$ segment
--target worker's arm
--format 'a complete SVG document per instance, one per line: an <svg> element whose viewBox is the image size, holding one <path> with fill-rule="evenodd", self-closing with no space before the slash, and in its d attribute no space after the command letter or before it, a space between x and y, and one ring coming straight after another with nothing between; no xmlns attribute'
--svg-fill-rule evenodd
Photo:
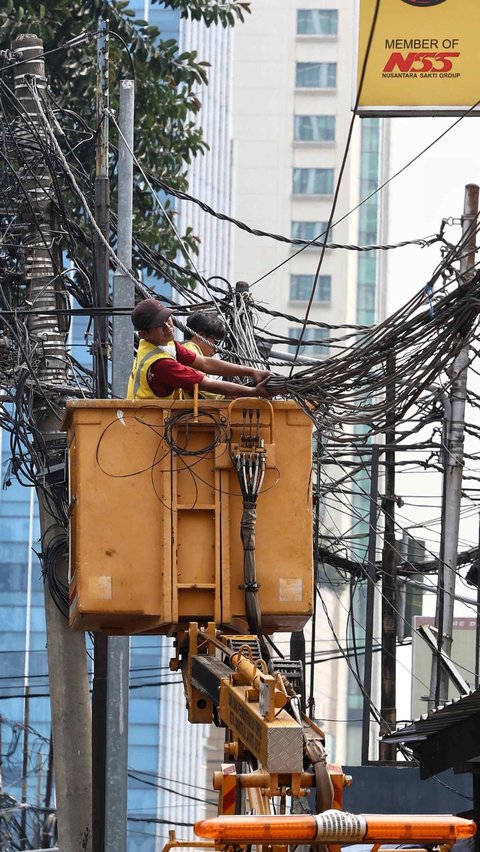
<svg viewBox="0 0 480 852"><path fill-rule="evenodd" d="M229 362L206 356L200 355L196 355L195 359L192 363L192 367L205 373L210 374L228 377L251 377L257 384L272 375L268 370L259 370L252 367L234 364ZM226 392L219 389L219 393Z"/></svg>
<svg viewBox="0 0 480 852"><path fill-rule="evenodd" d="M207 376L203 377L199 384L199 388L204 391L211 392L217 394L221 394L227 397L259 397L270 398L271 394L268 393L265 386L271 374L267 373L267 376L255 386L248 386L227 381L223 381L212 379ZM222 363L215 360L215 364Z"/></svg>

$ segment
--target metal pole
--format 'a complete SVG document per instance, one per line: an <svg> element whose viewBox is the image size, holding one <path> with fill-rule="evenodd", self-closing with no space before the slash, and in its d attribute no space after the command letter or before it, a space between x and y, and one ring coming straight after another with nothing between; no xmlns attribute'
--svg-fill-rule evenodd
<svg viewBox="0 0 480 852"><path fill-rule="evenodd" d="M304 630L292 631L290 639L290 659L301 661L302 669L304 676L302 679L301 702L302 711L305 712L306 706L306 687L305 683L306 663L306 644ZM314 668L312 657L312 669Z"/></svg>
<svg viewBox="0 0 480 852"><path fill-rule="evenodd" d="M128 746L129 654L129 637L110 637L108 644L107 697L106 799L105 830L105 852L126 852L127 836ZM132 261L133 164L134 124L134 82L130 80L120 80L120 93L119 125L120 129L118 169L117 254L125 268L130 269ZM132 359L133 347L133 327L129 315L114 315L112 343L112 396L121 398L125 396ZM118 269L114 275L113 298L114 308L133 308L135 292L133 279Z"/></svg>
<svg viewBox="0 0 480 852"><path fill-rule="evenodd" d="M447 499L447 467L446 463L449 428L452 407L450 399L445 394L442 423L442 435L441 439L442 445L440 460L443 468L441 504L441 522L439 556L439 565L435 621L437 625L443 618L444 595L440 591L444 586L445 546L445 515ZM439 701L441 662L441 644L436 653L432 655L429 698L427 706L428 712L437 706Z"/></svg>
<svg viewBox="0 0 480 852"><path fill-rule="evenodd" d="M314 564L314 595L311 633L310 674L310 680L308 704L308 714L310 719L315 719L315 694L314 690L315 678L315 659L316 637L317 615L318 578L320 525L320 466L321 436L318 430L315 434L316 442L316 462L315 466L316 478L316 490L314 504L315 517L314 518L314 540L313 544L314 554L313 560Z"/></svg>
<svg viewBox="0 0 480 852"><path fill-rule="evenodd" d="M96 151L95 204L95 220L104 239L96 231L95 238L95 305L98 310L94 323L95 335L94 347L95 363L95 372L97 383L97 397L105 399L108 395L108 323L105 311L108 300L109 280L109 259L108 255L109 223L109 179L108 164L109 142L109 121L108 117L109 99L109 50L108 21L100 20L99 25L100 34L97 44L98 71L97 78L97 128Z"/></svg>
<svg viewBox="0 0 480 852"><path fill-rule="evenodd" d="M120 132L118 144L118 172L117 255L124 267L130 270L132 262L133 171L134 119L134 80L120 80L120 89L119 128ZM135 283L122 269L117 269L114 274L113 297L114 314L113 319L112 364L112 396L121 398L125 396L132 363L134 337L132 324L129 315L117 315L117 309L133 309L135 297Z"/></svg>
<svg viewBox="0 0 480 852"><path fill-rule="evenodd" d="M68 852L87 852L90 848L91 814L91 799L90 700L84 635L69 630L68 621L57 609L46 582L44 586L51 713L53 734L59 843ZM31 145L32 131L26 123L18 129L17 143L25 147L24 157L29 165L21 179L28 192L31 209L30 237L26 246L26 276L29 287L29 300L39 312L30 314L27 321L29 334L36 335L41 346L37 377L51 388L65 388L66 382L65 335L60 331L56 311L56 292L52 283L58 273L49 250L52 243L51 214L51 176L46 165L38 155L38 145ZM15 93L37 134L49 145L49 137L41 118L39 103L33 95L36 90L41 100L46 95L46 85L43 40L32 34L21 34L14 39L11 46L13 52L20 52L23 59L14 66L14 83ZM64 400L61 389L57 393L52 390L51 394L59 413L48 412L40 395L36 400L33 417L35 427L46 444L45 471L48 472L48 447L63 447L66 438L60 428ZM65 536L65 529L52 510L56 497L55 488L64 489L63 485L50 485L46 482L37 489L42 547L44 553L51 542ZM68 559L59 557L55 566L58 578L67 583ZM35 84L35 91L29 86L29 82Z"/></svg>
<svg viewBox="0 0 480 852"><path fill-rule="evenodd" d="M381 658L381 709L380 736L390 733L396 729L396 649L397 615L396 600L397 554L395 534L395 444L394 413L389 418L385 434L385 493L382 506L384 514L384 541L382 553L382 635ZM386 399L388 411L394 412L395 399L395 355L389 355L386 364ZM379 760L396 760L396 745L379 742Z"/></svg>
<svg viewBox="0 0 480 852"><path fill-rule="evenodd" d="M28 748L28 735L30 722L29 713L29 709L30 689L28 685L25 688L24 711L23 751L22 770L22 794L21 801L24 806L21 812L21 817L20 848L23 850L27 849L27 838L26 834L27 816L26 806L27 800L28 776L28 759L29 755Z"/></svg>
<svg viewBox="0 0 480 852"><path fill-rule="evenodd" d="M108 21L100 20L99 25L100 35L97 44L98 72L97 79L97 126L95 196L95 220L103 239L97 232L95 238L95 277L94 300L97 311L94 324L95 332L94 346L96 386L97 397L105 399L108 395L108 324L106 312L109 284L108 241L109 233L108 117L109 95L109 84ZM107 702L108 654L108 636L96 632L94 636L94 670L92 703L92 852L104 852L105 846Z"/></svg>
<svg viewBox="0 0 480 852"><path fill-rule="evenodd" d="M442 569L439 573L439 585L437 602L436 625L438 632L438 650L451 655L455 585L457 562L460 512L462 489L467 371L469 360L469 344L466 344L455 358L452 370L451 403L451 415L444 464L445 490L444 521L444 556ZM476 225L478 216L479 186L470 184L465 187L464 213L462 219L462 231L464 240L462 256L460 262L460 271L464 274L474 270L476 249ZM442 669L437 676L439 687L437 691L436 703L442 703L448 699L448 675Z"/></svg>
<svg viewBox="0 0 480 852"><path fill-rule="evenodd" d="M36 802L37 812L35 822L35 838L34 842L36 846L40 846L41 840L41 830L42 826L41 819L42 795L42 790L43 760L41 751L37 751L36 758Z"/></svg>
<svg viewBox="0 0 480 852"><path fill-rule="evenodd" d="M49 818L48 809L50 808L50 804L52 792L53 770L53 749L52 732L50 736L46 781L44 805L44 815L40 839L40 847L48 849L50 847L52 838L51 826L51 822Z"/></svg>
<svg viewBox="0 0 480 852"><path fill-rule="evenodd" d="M371 476L368 555L367 570L367 593L365 627L365 653L363 687L362 738L362 765L367 765L369 761L370 721L371 705L372 670L372 651L374 620L374 603L376 572L376 550L377 528L379 457L380 451L379 445L373 445L371 456Z"/></svg>
<svg viewBox="0 0 480 852"><path fill-rule="evenodd" d="M475 689L478 689L480 677L480 515L479 517L479 534L477 558L477 598L476 603L477 607L476 622L475 662Z"/></svg>

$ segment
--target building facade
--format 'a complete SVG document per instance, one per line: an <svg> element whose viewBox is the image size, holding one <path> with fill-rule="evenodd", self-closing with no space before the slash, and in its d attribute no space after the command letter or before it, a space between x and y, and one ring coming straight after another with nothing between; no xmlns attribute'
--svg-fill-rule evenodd
<svg viewBox="0 0 480 852"><path fill-rule="evenodd" d="M0 692L0 737L1 747L0 790L29 805L28 816L29 838L36 832L39 847L43 807L54 802L54 789L49 799L50 712L42 572L38 554L40 547L38 508L34 490L18 483L11 469L12 454L7 433L0 430L2 487L0 491L0 646L2 665L2 688ZM156 636L132 638L130 648L128 823L128 852L153 852L168 840L168 829L177 825L182 836L192 834L188 826L203 815L213 797L205 787L208 752L205 726L188 725L180 673L169 672L169 660L174 654L172 640ZM178 11L133 0L129 8L159 27L162 39L177 38L181 52L197 49L199 58L211 62L210 85L200 95L203 103L202 120L213 156L207 161L195 160L190 169L190 188L193 194L217 209L230 210L229 60L231 32L220 27L205 28L196 22L181 21ZM219 238L216 219L202 217L194 205L177 206L177 229L182 233L189 225L200 238L201 251L197 269L207 276L212 268L228 275L229 243ZM89 355L85 340L85 322L74 319L70 341L75 357L88 365ZM218 174L212 163L221 151L222 171ZM0 824L0 846L5 840Z"/></svg>
<svg viewBox="0 0 480 852"><path fill-rule="evenodd" d="M139 16L159 25L165 38L178 37L181 50L195 50L211 63L209 88L202 93L203 107L200 117L211 151L191 166L190 193L217 210L270 233L313 241L325 232L343 163L351 119L354 35L351 0L253 0L251 16L233 30L205 27L180 19L176 10L158 8L147 1L129 4ZM2 433L2 489L0 493L0 651L2 655L1 726L3 788L20 799L27 755L27 799L33 803L45 805L50 729L42 579L38 555L39 529L37 505L32 490L18 484L9 469L11 453L6 433ZM152 852L168 837L168 826L190 823L204 814L205 801L214 797L205 789L208 758L207 731L200 726L187 726L180 677L168 672L171 642L151 636L131 640L129 755L129 851ZM295 351L322 250L312 246L303 249L270 239L250 235L203 213L195 204L178 205L179 231L190 225L200 237L200 253L195 262L202 275L249 281L254 299L285 315L267 320L270 326ZM355 245L382 241L381 204L376 196L357 206L379 185L389 147L380 120L370 119L355 122L327 242ZM372 254L326 249L309 317L327 325L369 324L381 318L383 309L383 271ZM324 725L331 759L354 761L358 747L353 720L358 718L358 689L330 653L332 640L329 627L320 611L313 650L319 665L315 680L315 715ZM342 637L348 628L344 594L330 583L322 584L326 610ZM320 358L331 352L328 331L307 329L305 353ZM339 536L352 521L345 511L333 505L324 521ZM354 497L355 520L364 537L367 533L365 488ZM83 345L83 328L75 327L73 345Z"/></svg>
<svg viewBox="0 0 480 852"><path fill-rule="evenodd" d="M232 111L235 216L253 228L288 237L322 241L335 202L327 243L347 245L369 245L382 242L386 218L385 197L375 193L387 169L388 149L387 129L379 119L356 119L351 129L356 26L351 0L253 0L251 17L235 30ZM319 327L306 327L300 354L321 358L336 353L345 325L370 325L383 317L385 308L385 271L376 253L327 248L320 265L322 247L309 246L304 249L235 229L232 236L232 278L249 281L254 299L284 316L260 317L285 342L281 348L296 351L304 317L333 327L332 331ZM358 686L333 639L329 618L343 646L349 637L348 596L337 583L322 582L315 632L315 715L325 727L330 759L352 762L359 757L361 704ZM368 481L358 481L352 500L340 502L328 497L322 508L323 531L338 544L346 532L354 529L357 556L361 558L368 541ZM357 600L355 619L362 623L362 603ZM332 467L327 476L339 475Z"/></svg>

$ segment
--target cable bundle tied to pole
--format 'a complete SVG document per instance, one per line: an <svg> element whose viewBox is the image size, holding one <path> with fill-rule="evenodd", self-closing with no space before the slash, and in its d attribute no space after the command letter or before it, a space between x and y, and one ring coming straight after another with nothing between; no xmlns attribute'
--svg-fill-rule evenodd
<svg viewBox="0 0 480 852"><path fill-rule="evenodd" d="M256 501L249 501L244 498L242 516L240 529L244 555L243 564L245 598L246 612L249 629L257 635L261 634L261 613L258 595L259 588L256 577L255 548L255 529L257 516Z"/></svg>
<svg viewBox="0 0 480 852"><path fill-rule="evenodd" d="M258 637L263 658L269 663L270 653L262 634L260 601L258 596L259 586L257 582L255 552L255 532L257 516L257 498L263 482L266 464L265 451L249 451L230 452L233 463L237 473L243 500L243 508L240 529L243 551L243 568L246 615L249 630ZM246 413L244 410L244 421Z"/></svg>
<svg viewBox="0 0 480 852"><path fill-rule="evenodd" d="M367 330L353 345L334 355L289 377L274 376L268 380L267 389L272 395L280 394L292 397L315 422L334 432L338 441L348 442L355 440L365 442L367 437L384 430L386 421L394 417L395 424L401 421L423 392L444 374L444 385L451 381L448 372L458 352L476 336L480 306L480 271L463 276L453 289L444 288L439 296L425 309L425 301L429 299L424 289L392 316ZM386 357L393 352L397 360L396 376L388 377L385 371ZM385 389L390 381L396 384L393 409L385 394ZM363 427L357 440L350 434L352 426Z"/></svg>

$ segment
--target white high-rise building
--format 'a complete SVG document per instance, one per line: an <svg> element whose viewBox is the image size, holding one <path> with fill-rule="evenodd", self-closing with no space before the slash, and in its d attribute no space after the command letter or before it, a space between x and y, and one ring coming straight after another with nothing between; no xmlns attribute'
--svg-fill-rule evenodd
<svg viewBox="0 0 480 852"><path fill-rule="evenodd" d="M385 219L377 193L360 205L379 185L386 169L388 146L383 123L378 119L355 120L349 143L354 95L355 23L351 0L253 0L251 16L234 31L232 110L234 187L233 215L254 228L293 238L311 240L322 236L338 189L332 229L326 242L350 245L369 245L382 242ZM321 254L321 248L294 246L234 229L232 233L232 278L249 281L254 301L284 315L280 318L259 317L271 332L291 340L275 344L275 348L296 350L294 340L300 335ZM384 317L384 270L376 254L328 248L323 258L308 319L335 326L347 324L369 325ZM352 762L358 758L362 701L358 686L337 658L341 656L319 602L316 635L315 715L325 727L330 759ZM322 597L341 644L345 645L348 605L334 585L322 584ZM347 506L334 508L331 496L325 504L323 520L325 532L341 543L342 533L352 526L352 515ZM353 498L353 513L359 553L366 550L368 530L368 499L362 486ZM301 354L322 358L335 351L335 343L328 344L329 330L307 325L303 340L313 344L302 347ZM361 627L356 625L358 646L364 645ZM334 338L345 332L331 332Z"/></svg>
<svg viewBox="0 0 480 852"><path fill-rule="evenodd" d="M232 108L234 147L234 215L254 227L293 237L312 239L320 236L329 217L350 130L354 67L354 23L351 0L253 0L251 16L234 30L234 52ZM310 294L309 287L321 250L311 247L294 257L297 248L235 230L233 240L234 275L254 283L254 297L302 317ZM379 214L377 197L356 210L358 203L377 187L382 168L384 145L379 120L356 120L337 201L329 242L345 243L374 242L379 238ZM334 250L326 252L310 318L332 324L349 322L367 324L376 320L383 309L381 270L377 270L374 256L368 257L368 264L360 262L356 252Z"/></svg>
<svg viewBox="0 0 480 852"><path fill-rule="evenodd" d="M256 229L295 239L314 240L324 233L338 188L335 210L327 242L353 246L385 243L386 211L381 209L385 195L375 194L386 172L388 153L388 124L378 119L356 119L351 129L354 96L355 24L351 0L252 0L251 15L223 34L188 21L180 24L181 49L195 49L211 63L209 86L201 92L202 110L199 118L211 151L191 163L189 192L221 213L226 213ZM189 203L178 206L182 228L191 225L201 238L197 268L207 278L218 275L249 282L255 302L284 316L273 318L261 313L258 322L279 338L274 348L295 351L321 255L320 247L301 247L255 235L217 220ZM385 273L381 253L339 249L326 249L308 319L331 326L369 325L383 318L385 307ZM320 601L316 620L315 713L326 731L330 759L353 762L360 757L362 700L358 686L343 662ZM337 544L353 525L358 556L363 556L368 542L368 484L362 483L350 501L336 506L330 495L323 508L324 533ZM349 602L337 584L321 583L321 597L342 646L352 640ZM307 325L300 354L322 358L335 351L335 339L345 333ZM360 590L353 616L361 623L364 603ZM361 624L356 623L354 642L361 651L364 644Z"/></svg>

